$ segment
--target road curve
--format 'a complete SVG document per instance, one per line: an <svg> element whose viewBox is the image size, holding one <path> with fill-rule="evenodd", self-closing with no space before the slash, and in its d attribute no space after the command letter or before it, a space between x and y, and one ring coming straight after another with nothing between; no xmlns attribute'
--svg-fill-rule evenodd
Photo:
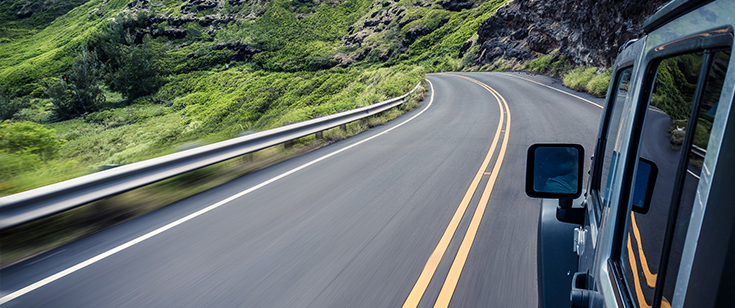
<svg viewBox="0 0 735 308"><path fill-rule="evenodd" d="M532 307L537 305L536 258L536 237L539 203L523 194L526 147L535 142L570 142L583 144L589 156L597 130L602 101L563 89L550 78L518 74L482 73L429 74L432 90L420 107L381 127L249 175L11 267L0 271L0 302L3 307L403 307L423 272L466 195L472 197L445 249L415 306L434 307L460 249L493 172L498 173L473 237L448 300L449 307ZM217 203L206 212L171 226L178 220ZM509 110L503 110L497 98L506 100ZM478 174L477 190L469 190ZM220 202L237 193L242 196ZM490 156L486 170L482 163Z"/></svg>

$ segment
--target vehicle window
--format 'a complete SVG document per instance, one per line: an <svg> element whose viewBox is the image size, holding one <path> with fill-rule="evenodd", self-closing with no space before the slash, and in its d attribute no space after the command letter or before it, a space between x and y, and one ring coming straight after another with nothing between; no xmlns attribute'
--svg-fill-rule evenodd
<svg viewBox="0 0 735 308"><path fill-rule="evenodd" d="M632 72L632 68L628 68L618 73L618 77L616 83L616 89L612 92L614 96L610 101L612 109L609 112L609 119L607 125L607 132L605 136L602 136L602 143L604 147L603 161L601 165L601 169L598 175L600 183L597 206L598 213L601 213L602 207L606 206L609 199L609 194L611 182L611 177L616 166L619 149L615 147L616 142L619 136L622 113L627 103L629 103L628 98L628 92ZM600 218L598 215L598 222Z"/></svg>
<svg viewBox="0 0 735 308"><path fill-rule="evenodd" d="M730 57L729 53L723 52L716 52L713 57L713 61L708 74L701 102L696 113L696 122L693 129L694 134L692 143L688 151L688 162L680 199L679 212L674 229L671 253L668 260L667 269L664 285L662 302L668 302L672 299L677 278L687 230L690 219L706 151L715 115L723 84L725 80L725 75Z"/></svg>
<svg viewBox="0 0 735 308"><path fill-rule="evenodd" d="M685 237L709 137L729 58L729 52L711 52L707 51L673 57L660 61L641 137L639 156L655 163L659 167L649 211L645 214L630 212L621 254L620 263L634 303L639 307L653 307L656 291L660 294L661 307L670 306ZM665 239L670 218L673 222L673 234L670 253L663 261ZM657 280L663 266L667 268L663 285L660 290L656 290ZM700 78L703 65L706 69L707 78Z"/></svg>

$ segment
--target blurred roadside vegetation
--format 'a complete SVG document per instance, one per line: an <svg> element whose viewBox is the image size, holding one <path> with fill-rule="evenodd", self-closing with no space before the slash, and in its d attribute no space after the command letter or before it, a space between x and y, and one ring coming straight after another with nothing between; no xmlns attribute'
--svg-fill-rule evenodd
<svg viewBox="0 0 735 308"><path fill-rule="evenodd" d="M127 164L174 152L184 148L228 139L248 132L264 130L374 103L406 93L424 79L425 71L422 67L408 64L372 65L344 68L334 67L328 60L351 24L363 15L372 2L363 0L351 0L319 5L304 3L294 9L291 1L275 0L260 8L262 16L252 21L236 21L216 32L210 33L196 21L185 24L187 36L170 40L164 36L153 37L151 30L162 31L169 29L167 23L149 24L155 12L171 11L174 15L180 8L176 1L151 1L150 8L132 11L124 10L128 2L111 0L90 0L66 11L58 11L56 18L38 26L34 31L0 42L0 113L1 119L15 123L31 121L55 131L57 139L66 141L57 148L57 155L40 163L8 164L15 166L12 173L3 172L0 178L0 197L95 172L101 166L109 164ZM259 51L250 61L234 61L234 50L214 48L218 44L234 43L248 44ZM12 153L0 150L4 161L27 161L28 153ZM295 11L310 12L307 17L297 17Z"/></svg>
<svg viewBox="0 0 735 308"><path fill-rule="evenodd" d="M373 127L381 125L419 106L425 95L425 87L421 85L408 96L400 106L353 123L327 130L318 135L310 135L285 144L279 145L183 174L118 195L100 200L32 222L0 231L2 246L0 253L0 268L6 267L130 219L149 213L175 202L215 187L247 174L360 133ZM46 131L45 134L53 134L53 131Z"/></svg>

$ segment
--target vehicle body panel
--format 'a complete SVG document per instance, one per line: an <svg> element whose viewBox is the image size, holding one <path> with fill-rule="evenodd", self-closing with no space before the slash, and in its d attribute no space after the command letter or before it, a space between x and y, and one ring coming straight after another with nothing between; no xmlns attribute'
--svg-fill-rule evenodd
<svg viewBox="0 0 735 308"><path fill-rule="evenodd" d="M676 0L656 15L657 20L647 22L650 33L636 41L625 46L616 60L598 133L597 147L593 153L593 161L585 195L573 204L587 208L585 223L570 235L566 235L573 228L548 219L557 200L543 200L539 232L539 272L540 291L543 286L562 281L562 277L550 278L548 246L577 247L578 254L566 258L577 261L577 279L567 286L574 295L584 291L584 307L639 307L641 302L635 298L634 286L624 278L620 266L623 243L632 211L632 189L643 142L642 131L651 110L655 111L650 103L659 63L664 59L697 51L724 50L729 56L733 45L733 30L735 23L735 1L690 1ZM680 259L675 277L674 295L670 300L673 307L717 307L723 304L733 305L731 292L735 289L735 282L731 278L735 268L729 261L735 260L735 178L735 122L732 118L732 106L735 95L735 58L729 57L726 72L702 165ZM616 82L619 73L632 67L630 82L619 123L616 127L607 127L613 105L623 103L615 100L617 95ZM608 137L612 138L615 155L609 167L609 191L602 197L599 174L603 168L604 148ZM540 303L550 297L547 286L540 298ZM696 83L696 87L702 92L707 83ZM663 298L653 304L668 304L669 299ZM711 68L703 64L702 72L711 72ZM555 252L554 258L562 258L565 253ZM614 136L607 136L611 130L620 132ZM663 289L662 280L657 282L657 289ZM702 75L701 80L709 80L709 75ZM666 236L673 236L667 226ZM556 296L565 297L569 293L563 293ZM693 128L699 122L694 118ZM666 267L668 258L661 263ZM693 106L700 106L696 99ZM567 274L564 279L572 279Z"/></svg>

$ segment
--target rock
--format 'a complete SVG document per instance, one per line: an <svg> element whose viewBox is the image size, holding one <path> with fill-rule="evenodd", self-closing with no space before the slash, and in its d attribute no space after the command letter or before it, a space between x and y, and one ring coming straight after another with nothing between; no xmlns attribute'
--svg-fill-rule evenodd
<svg viewBox="0 0 735 308"><path fill-rule="evenodd" d="M418 39L432 32L433 30L434 29L429 29L425 27L422 26L420 27L413 28L408 31L405 36L406 40L405 45L409 45L416 41Z"/></svg>
<svg viewBox="0 0 735 308"><path fill-rule="evenodd" d="M167 30L153 32L152 35L153 37L164 36L165 36L170 40L185 38L187 32L183 30L171 29L165 29Z"/></svg>
<svg viewBox="0 0 735 308"><path fill-rule="evenodd" d="M460 11L466 9L470 9L476 7L477 5L478 4L471 0L460 1L456 0L445 0L437 2L443 9L451 11Z"/></svg>
<svg viewBox="0 0 735 308"><path fill-rule="evenodd" d="M537 30L532 30L527 38L528 45L531 50L540 53L547 54L556 49L560 47L560 43L545 33Z"/></svg>
<svg viewBox="0 0 735 308"><path fill-rule="evenodd" d="M16 13L17 18L21 19L30 17L33 15L33 11L29 9L24 8Z"/></svg>
<svg viewBox="0 0 735 308"><path fill-rule="evenodd" d="M170 26L177 27L189 22L198 22L198 19L189 17L170 17L165 19L168 23Z"/></svg>
<svg viewBox="0 0 735 308"><path fill-rule="evenodd" d="M465 52L469 50L474 44L475 42L471 40L470 41L466 41L461 47L459 52L459 56L457 57L461 58L464 56Z"/></svg>
<svg viewBox="0 0 735 308"><path fill-rule="evenodd" d="M211 50L220 50L227 49L231 50L236 51L232 58L233 61L242 61L247 62L252 60L252 56L257 53L262 52L262 50L252 48L250 45L242 43L240 40L235 42L231 42L221 43L211 47Z"/></svg>
<svg viewBox="0 0 735 308"><path fill-rule="evenodd" d="M564 55L571 61L581 65L598 66L611 66L616 56L619 46L628 40L642 35L642 22L669 0L655 0L643 2L636 0L515 0L505 5L489 18L482 23L478 30L478 44L480 48L474 64L479 65L494 63L499 57L508 60L526 60L532 58L535 54L547 54L556 49L560 49L560 55Z"/></svg>

